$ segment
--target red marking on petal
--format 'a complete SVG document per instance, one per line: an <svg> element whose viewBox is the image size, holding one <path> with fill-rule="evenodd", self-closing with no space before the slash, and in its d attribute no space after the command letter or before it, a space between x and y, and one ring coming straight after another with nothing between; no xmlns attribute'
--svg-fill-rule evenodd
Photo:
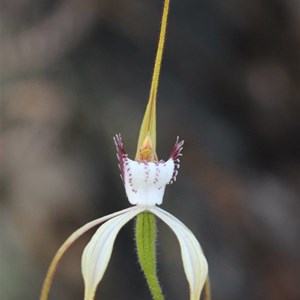
<svg viewBox="0 0 300 300"><path fill-rule="evenodd" d="M182 154L181 152L183 148L184 140L179 141L179 137L177 137L175 144L170 154L170 157L168 157L174 160L174 161L178 159L179 161L179 157L183 155Z"/></svg>
<svg viewBox="0 0 300 300"><path fill-rule="evenodd" d="M122 140L122 138L120 134L118 134L113 138L114 140L117 152L117 157L119 162L119 166L121 171L121 177L124 184L124 178L125 166L129 165L128 164L127 159L127 155L125 152L124 146Z"/></svg>
<svg viewBox="0 0 300 300"><path fill-rule="evenodd" d="M172 184L175 180L176 182L176 177L178 173L178 170L180 166L180 161L179 157L183 155L182 154L181 152L183 148L184 140L179 141L179 137L177 137L175 144L172 150L170 155L170 159L173 159L174 163L174 170L172 178L169 184Z"/></svg>

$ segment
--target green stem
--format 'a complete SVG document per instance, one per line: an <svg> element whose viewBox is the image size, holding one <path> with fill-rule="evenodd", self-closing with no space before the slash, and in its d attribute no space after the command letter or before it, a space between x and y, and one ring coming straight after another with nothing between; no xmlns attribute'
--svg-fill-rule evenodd
<svg viewBox="0 0 300 300"><path fill-rule="evenodd" d="M137 216L135 232L136 240L137 251L139 262L146 278L150 291L154 300L163 300L164 298L158 279L157 275L156 262L156 226L155 217L152 213L148 212L143 212Z"/></svg>

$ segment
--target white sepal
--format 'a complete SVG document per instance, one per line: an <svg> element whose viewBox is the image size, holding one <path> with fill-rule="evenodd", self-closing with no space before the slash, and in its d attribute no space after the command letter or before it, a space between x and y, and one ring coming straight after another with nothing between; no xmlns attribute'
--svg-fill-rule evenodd
<svg viewBox="0 0 300 300"><path fill-rule="evenodd" d="M133 218L138 214L144 210L133 206L130 210L121 215L115 217L111 219L102 225L96 232L88 244L85 248L82 257L82 272L84 280L85 289L85 293L84 300L90 300L94 299L97 287L103 277L112 253L113 246L117 235L122 227Z"/></svg>
<svg viewBox="0 0 300 300"><path fill-rule="evenodd" d="M89 230L94 227L106 221L115 217L126 213L132 211L133 207L130 207L105 216L89 222L71 234L68 239L64 242L58 250L53 259L49 267L43 286L41 293L40 299L43 300L48 299L48 296L54 276L57 268L63 256L72 244L81 236Z"/></svg>
<svg viewBox="0 0 300 300"><path fill-rule="evenodd" d="M207 262L200 245L198 241L192 232L180 221L175 217L169 213L158 207L154 207L149 210L158 217L168 225L173 231L177 237L181 248L181 252L184 269L189 284L190 290L190 300L199 300L205 282L207 278L208 272L208 266Z"/></svg>

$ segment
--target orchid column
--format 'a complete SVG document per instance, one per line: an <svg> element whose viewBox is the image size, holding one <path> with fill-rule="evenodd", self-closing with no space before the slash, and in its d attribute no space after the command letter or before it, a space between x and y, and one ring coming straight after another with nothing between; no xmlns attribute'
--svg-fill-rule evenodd
<svg viewBox="0 0 300 300"><path fill-rule="evenodd" d="M184 224L171 214L158 207L162 204L165 189L167 185L175 181L178 173L179 161L183 147L183 143L178 137L168 159L164 161L158 159L156 152L156 97L164 45L169 7L169 0L165 0L158 47L147 108L141 126L135 160L131 160L126 153L124 145L120 134L114 137L122 179L128 200L132 206L128 208L97 219L86 224L73 233L62 245L58 250L51 263L46 276L41 293L40 300L47 300L55 273L59 263L64 254L75 241L88 230L98 225L102 224L93 236L83 252L81 261L82 273L85 287L84 300L91 300L95 299L97 288L103 277L110 259L116 237L123 226L131 220L136 217L136 241L138 257L154 300L160 300L164 299L158 280L156 272L156 261L155 248L156 232L155 217L159 218L168 225L177 237L180 247L183 265L190 291L190 300L199 300L204 286L206 299L210 299L208 276L208 265L199 243L195 236Z"/></svg>

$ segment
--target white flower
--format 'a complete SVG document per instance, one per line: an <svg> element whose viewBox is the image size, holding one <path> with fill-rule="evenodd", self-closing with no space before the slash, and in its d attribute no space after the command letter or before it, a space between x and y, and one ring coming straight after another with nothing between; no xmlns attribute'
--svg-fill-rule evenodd
<svg viewBox="0 0 300 300"><path fill-rule="evenodd" d="M47 275L44 284L40 299L47 299L51 283L58 264L62 256L74 241L89 229L104 222L96 232L84 250L82 257L82 272L84 280L85 290L84 300L90 300L94 299L97 287L102 279L110 259L114 243L118 233L123 226L140 213L148 211L155 215L168 225L175 234L179 242L184 269L190 289L190 300L199 300L208 272L208 265L199 243L191 231L180 221L172 215L156 205L162 204L163 197L166 185L171 183L176 180L183 143L177 139L169 158L167 161L157 161L157 157L155 152L152 148L150 136L147 136L142 146L139 157L141 159L137 161L130 160L125 152L121 137L122 136L118 135L114 138L116 146L121 175L129 202L134 206L106 216L88 223L73 233L59 249L51 264Z"/></svg>
<svg viewBox="0 0 300 300"><path fill-rule="evenodd" d="M121 175L129 202L135 206L119 215L112 218L99 228L85 249L82 258L82 269L85 285L85 299L93 299L97 287L103 276L110 258L114 242L119 231L130 220L143 211L149 211L166 223L174 232L180 244L182 258L185 272L190 288L190 300L199 300L202 289L207 277L208 270L208 266L198 241L190 230L181 222L171 214L156 206L161 204L166 185L173 182L176 178L178 171L183 141L179 142L178 137L170 156L166 162L162 161L132 161L125 152L121 137L117 135L114 140L115 140Z"/></svg>
<svg viewBox="0 0 300 300"><path fill-rule="evenodd" d="M161 64L164 46L169 8L169 0L165 0L163 10L159 40L148 102L142 123L139 135L136 160L130 160L125 152L120 134L114 138L117 150L117 155L122 178L128 199L133 206L98 219L88 223L73 233L59 249L51 263L43 285L40 300L47 300L53 278L58 265L63 255L73 243L77 239L88 230L104 222L96 232L84 250L82 257L82 271L85 287L84 300L93 300L98 286L104 274L110 259L116 237L122 227L141 212L150 212L167 224L175 234L179 242L184 269L190 289L190 300L199 300L208 274L208 265L199 243L191 231L181 222L171 214L158 207L162 202L166 185L176 180L183 143L177 138L176 142L167 161L159 161L155 152L156 140L156 98ZM148 244L143 244L143 248L147 250L151 249L151 244L148 248L150 239L145 230L139 239L148 238ZM142 255L138 258L144 258L148 255ZM138 217L144 218L147 213ZM209 289L208 283L205 289ZM144 268L145 277L147 276Z"/></svg>

